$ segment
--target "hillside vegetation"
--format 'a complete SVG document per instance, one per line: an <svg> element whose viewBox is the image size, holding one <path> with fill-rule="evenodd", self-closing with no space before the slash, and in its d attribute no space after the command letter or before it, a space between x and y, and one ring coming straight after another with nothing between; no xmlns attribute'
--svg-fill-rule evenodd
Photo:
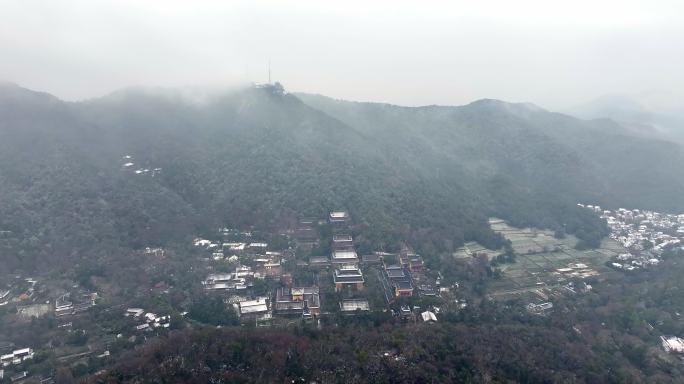
<svg viewBox="0 0 684 384"><path fill-rule="evenodd" d="M0 86L0 230L4 231L0 245L6 271L52 268L69 260L107 258L126 250L180 242L223 225L274 229L289 227L302 215L324 217L330 209L347 208L357 224L364 226L369 241L376 249L406 239L426 254L452 250L469 239L497 249L503 240L488 228L487 216L501 217L515 224L566 229L593 245L605 232L605 226L589 212L575 208L577 201L669 210L684 209L684 156L680 147L670 143L634 137L611 122L587 122L526 105L483 100L461 107L407 107L338 101L319 96L289 94L277 86L212 93L200 101L188 99L181 91L130 89L88 101L69 104L49 95L6 84ZM137 168L162 169L154 174L135 174ZM123 167L128 154L135 166Z"/></svg>

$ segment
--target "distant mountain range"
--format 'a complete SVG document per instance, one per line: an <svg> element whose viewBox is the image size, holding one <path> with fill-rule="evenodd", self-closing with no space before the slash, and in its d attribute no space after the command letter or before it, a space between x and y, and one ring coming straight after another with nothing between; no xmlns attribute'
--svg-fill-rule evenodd
<svg viewBox="0 0 684 384"><path fill-rule="evenodd" d="M673 103L673 100L679 100L675 95L651 92L634 95L615 94L602 96L589 102L579 105L567 111L571 115L586 119L598 119L602 118L611 119L619 123L634 134L648 137L674 141L680 143L684 143L684 107Z"/></svg>
<svg viewBox="0 0 684 384"><path fill-rule="evenodd" d="M185 241L193 235L225 225L282 228L293 225L300 215L323 217L330 209L349 209L356 223L365 228L363 240L368 247L380 247L404 238L427 252L448 251L469 239L496 247L501 241L488 227L487 216L503 217L515 224L566 229L590 240L602 231L596 218L575 206L579 202L684 212L684 152L676 144L635 134L612 120L585 121L527 104L511 104L496 100L482 100L460 107L410 107L342 101L316 95L286 93L280 86L253 87L189 97L180 89L126 89L104 97L80 102L64 102L48 94L31 91L12 84L1 84L0 89L0 229L13 233L0 247L7 260L1 268L40 268L44 259L53 262L81 257L109 257L127 249Z"/></svg>

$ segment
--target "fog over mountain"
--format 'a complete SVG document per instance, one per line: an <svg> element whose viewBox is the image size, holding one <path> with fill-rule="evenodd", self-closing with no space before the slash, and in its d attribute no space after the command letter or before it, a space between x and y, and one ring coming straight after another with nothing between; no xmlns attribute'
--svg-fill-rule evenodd
<svg viewBox="0 0 684 384"><path fill-rule="evenodd" d="M662 92L646 92L634 95L616 94L605 95L567 110L569 114L583 118L589 119L608 118L620 123L624 127L636 134L667 140L684 143L684 105L680 104L680 99L670 93Z"/></svg>
<svg viewBox="0 0 684 384"><path fill-rule="evenodd" d="M26 236L19 242L38 244L23 266L29 266L42 257L65 256L76 243L82 251L95 247L102 252L111 247L137 248L154 244L161 245L224 223L276 229L294 222L302 215L321 216L331 207L344 207L371 227L369 245L380 247L387 236L410 237L422 232L417 244L451 250L470 239L498 246L485 221L488 216L501 217L519 225L557 228L590 219L574 204L590 200L609 207L634 206L676 211L684 208L683 148L667 142L639 137L610 120L581 120L526 104L512 104L496 100L482 100L458 107L411 107L342 101L308 94L290 94L274 86L215 91L132 88L80 103L66 103L52 96L5 83L0 90L2 225ZM162 169L156 177L134 174L133 169ZM132 156L130 170L123 156ZM13 255L18 263L27 256Z"/></svg>
<svg viewBox="0 0 684 384"><path fill-rule="evenodd" d="M0 0L0 384L365 383L683 383L684 345L684 2L675 0L465 1L164 0Z"/></svg>
<svg viewBox="0 0 684 384"><path fill-rule="evenodd" d="M82 102L65 102L52 95L4 82L0 87L0 226L2 230L0 271L5 275L24 273L40 276L69 276L78 286L107 291L107 302L143 302L168 312L166 297L148 293L168 285L176 306L189 309L191 324L178 315L170 323L185 329L135 352L120 350L122 361L99 373L111 381L148 379L152 376L182 378L195 368L176 364L157 373L158 359L177 359L186 354L172 345L206 345L205 351L182 359L204 366L228 339L265 347L259 352L221 357L222 361L249 361L254 370L266 363L261 358L295 347L308 368L293 374L286 359L278 358L269 380L296 375L325 375L327 360L295 345L306 340L319 348L337 343L348 332L346 327L302 337L274 329L266 332L228 327L226 331L192 330L195 323L238 324L224 300L195 288L206 270L229 268L222 262L200 257L190 246L199 236L214 238L217 228L248 228L251 233L292 233L304 217L325 217L331 209L345 209L353 218L354 248L364 255L379 250L399 251L407 243L423 256L426 267L448 281L459 280L470 297L481 297L489 281L501 281L500 263L517 266L510 240L490 226L489 217L503 218L509 225L547 230L562 238L569 234L577 252L602 246L609 232L604 219L576 203L597 203L610 210L625 206L676 212L684 210L684 153L680 145L637 133L609 119L583 120L528 104L484 99L460 106L412 107L340 100L320 95L287 92L279 83L230 89L175 88L128 88ZM454 350L466 377L576 377L569 365L582 367L583 381L603 381L603 369L593 369L594 343L571 341L572 335L524 323L511 329L501 323L480 324L505 315L511 325L529 316L509 309L496 315L497 305L484 301L471 312L460 309L443 318L466 323L435 325L433 332L466 335L458 340L471 346ZM341 377L394 377L398 381L414 381L428 373L426 362L440 359L433 348L411 343L404 346L404 353L426 347L415 369L398 376L390 368L355 368L347 362ZM512 343L506 349L558 354L571 344L568 360L549 357L515 364L515 370L481 357L490 354L491 331ZM456 262L453 255L472 241L505 256ZM202 371L203 378L234 374L253 381L255 373L226 366ZM379 349L390 345L369 327L358 330ZM325 254L331 250L322 240L318 249L297 248L294 258L309 254ZM53 333L41 331L32 337L13 335L12 339L37 344ZM108 304L90 314L118 323L118 312L107 313ZM379 309L367 321L390 324L392 317ZM337 295L354 294L325 291L329 311L335 310ZM278 280L268 280L248 288L261 294ZM613 363L627 368L634 364L617 354ZM157 259L142 255L161 250L171 255ZM568 249L547 254L549 258L568 257ZM310 278L309 272L293 270L300 282ZM442 299L414 298L443 306ZM382 294L369 282L367 294ZM442 381L455 373L451 370L438 375ZM446 337L441 348L454 348ZM647 377L637 370L632 377ZM287 348L278 340L290 340Z"/></svg>
<svg viewBox="0 0 684 384"><path fill-rule="evenodd" d="M560 4L537 0L511 2L502 0L442 2L437 1L418 6L411 2L355 1L340 4L306 0L291 4L278 1L204 1L197 5L175 0L160 2L71 0L58 3L1 0L0 45L4 60L0 61L0 78L52 93L68 101L100 96L113 90L138 85L176 87L195 84L223 84L239 82L267 82L269 60L273 79L301 91L330 95L351 100L386 102L403 105L459 105L483 98L497 98L517 102L532 102L554 110L565 109L604 94L635 93L656 88L672 92L681 100L684 89L681 2L665 0L653 2L608 0L599 2L584 0Z"/></svg>

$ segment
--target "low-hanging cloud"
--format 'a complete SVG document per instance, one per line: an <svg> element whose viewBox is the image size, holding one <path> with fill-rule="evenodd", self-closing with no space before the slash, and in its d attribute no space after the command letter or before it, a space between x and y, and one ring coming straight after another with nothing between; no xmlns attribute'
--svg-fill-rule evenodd
<svg viewBox="0 0 684 384"><path fill-rule="evenodd" d="M0 77L71 100L95 97L126 86L177 86L191 84L232 84L245 81L266 82L270 60L273 78L292 90L320 93L347 99L379 101L410 105L431 104L460 104L485 97L534 102L557 109L608 93L633 93L649 90L676 92L684 87L684 19L684 5L674 2L643 3L627 1L582 1L562 3L543 1L429 2L425 4L383 1L378 2L254 1L217 2L153 1L148 2L72 0L56 2L0 0Z"/></svg>

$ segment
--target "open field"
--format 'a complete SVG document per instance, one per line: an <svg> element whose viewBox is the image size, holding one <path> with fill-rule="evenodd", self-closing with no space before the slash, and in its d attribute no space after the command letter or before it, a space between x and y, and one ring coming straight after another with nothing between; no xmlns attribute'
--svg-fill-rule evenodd
<svg viewBox="0 0 684 384"><path fill-rule="evenodd" d="M468 260L470 259L479 253L483 252L489 254L497 253L498 252L486 248L476 242L466 242L464 246L456 250L453 254L454 257L458 259Z"/></svg>
<svg viewBox="0 0 684 384"><path fill-rule="evenodd" d="M513 248L517 254L522 254L546 252L568 248L573 248L578 240L570 234L563 239L555 239L552 231L532 228L517 228L509 226L503 220L491 218L490 223L493 230L500 233L505 237L512 242Z"/></svg>
<svg viewBox="0 0 684 384"><path fill-rule="evenodd" d="M560 286L572 278L586 278L615 272L605 266L605 262L618 253L623 252L623 248L617 243L610 239L604 239L600 249L579 251L574 248L577 240L574 236L567 236L562 239L555 239L552 231L527 228L515 228L498 219L490 219L491 227L509 240L517 254L517 263L500 265L503 277L490 283L489 288L490 297L505 298L531 293L542 297L548 289Z"/></svg>

